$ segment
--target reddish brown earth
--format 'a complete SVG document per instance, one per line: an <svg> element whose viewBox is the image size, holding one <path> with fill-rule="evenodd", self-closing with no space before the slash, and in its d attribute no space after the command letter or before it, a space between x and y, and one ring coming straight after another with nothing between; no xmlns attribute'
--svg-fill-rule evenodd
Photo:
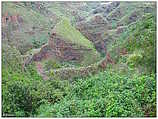
<svg viewBox="0 0 158 119"><path fill-rule="evenodd" d="M36 63L37 72L41 75L44 80L47 80L48 79L47 75L46 75L44 70L41 64L39 63L41 62L36 62L35 65Z"/></svg>
<svg viewBox="0 0 158 119"><path fill-rule="evenodd" d="M22 23L23 21L22 17L18 14L12 15L8 15L8 13L5 13L2 17L2 24L4 25L10 22L15 23Z"/></svg>
<svg viewBox="0 0 158 119"><path fill-rule="evenodd" d="M41 49L39 53L34 54L33 59L35 61L40 61L44 59L48 59L54 57L58 58L59 60L66 61L73 61L80 62L82 59L84 55L83 53L85 53L82 51L89 51L92 49L88 49L86 48L81 46L77 46L77 48L75 44L71 43L65 41L64 38L63 38L55 33L52 33L52 34L49 40L47 45L44 45Z"/></svg>

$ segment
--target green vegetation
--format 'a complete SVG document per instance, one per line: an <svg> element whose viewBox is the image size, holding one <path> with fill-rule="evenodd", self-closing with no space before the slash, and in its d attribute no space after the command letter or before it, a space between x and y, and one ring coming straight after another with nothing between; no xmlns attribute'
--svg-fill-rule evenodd
<svg viewBox="0 0 158 119"><path fill-rule="evenodd" d="M112 29L114 29L118 26L117 25L116 21L112 21Z"/></svg>
<svg viewBox="0 0 158 119"><path fill-rule="evenodd" d="M77 46L75 47L84 46L85 48L89 48L92 50L90 51L84 51L84 54L86 54L84 57L84 59L82 63L80 63L84 65L93 63L94 61L98 61L100 59L100 55L96 50L94 47L93 43L86 38L77 30L76 29L76 28L72 26L69 20L65 18L64 18L55 26L54 30L56 33L62 37L67 41L75 44Z"/></svg>
<svg viewBox="0 0 158 119"><path fill-rule="evenodd" d="M57 81L59 80L46 81L42 80L42 78L38 75L36 71L31 68L29 71L29 73L20 73L12 72L12 74L5 74L8 72L4 71L3 72L3 77L2 92L3 108L2 106L3 113L3 117L5 114L9 114L13 116L32 116L35 114L36 110L41 104L45 104L49 102L52 104L59 101L68 93L69 87L67 81ZM8 78L9 76L9 80Z"/></svg>
<svg viewBox="0 0 158 119"><path fill-rule="evenodd" d="M126 50L127 48L128 56L122 56L122 58L125 58L126 62L131 65L134 65L138 67L140 66L148 71L146 72L154 72L157 70L155 69L156 63L156 56L155 52L156 50L156 32L155 21L156 23L155 17L151 14L146 14L142 19L142 21L139 21L134 24L129 26L128 30L126 32L122 33L121 37L116 42L112 44L114 46L112 47L111 48L111 52L113 55L114 57L114 54L116 59L117 61L122 59L117 57L120 57L118 51L118 47L121 49L125 48Z"/></svg>
<svg viewBox="0 0 158 119"><path fill-rule="evenodd" d="M148 76L144 75L138 76L136 75L132 77L125 75L120 75L116 73L110 72L101 72L99 74L86 79L77 79L77 80L73 82L73 86L71 90L67 96L62 100L58 103L53 104L55 105L49 104L41 105L39 109L38 110L38 115L41 117L136 117L134 116L140 117L144 115L149 114L149 116L155 116L156 112L152 109L156 106L155 100L156 102L156 96L155 98L156 92L155 88L156 84L155 77L154 75Z"/></svg>
<svg viewBox="0 0 158 119"><path fill-rule="evenodd" d="M9 44L16 47L21 53L21 54L25 54L26 52L32 48L38 48L48 41L48 31L50 31L52 24L49 18L44 16L44 15L29 8L23 4L22 3L16 4L12 2L3 2L2 5L2 13L3 15L8 14L8 18L10 16L20 16L21 20L22 23L18 23L16 24L13 22L9 22L9 24L8 28L4 27L3 30L5 30L5 33L9 33L7 35L7 40L9 40ZM29 32L31 32L34 34L29 34ZM37 29L32 29L35 28ZM36 40L36 44L35 42ZM41 30L42 29L44 30Z"/></svg>
<svg viewBox="0 0 158 119"><path fill-rule="evenodd" d="M8 46L4 46L6 47L3 47L2 62L2 78L3 76L2 85L2 99L3 103L2 108L3 112L2 115L4 116L8 114L8 115L15 116L32 116L35 114L36 108L37 108L42 104L48 102L54 103L60 100L67 94L69 89L69 85L68 81L53 80L51 81L44 81L41 76L39 76L35 68L34 64L28 66L24 73L21 66L22 60L18 54L17 50ZM7 53L9 54L4 54Z"/></svg>
<svg viewBox="0 0 158 119"><path fill-rule="evenodd" d="M79 31L74 28L76 27L73 27L68 19L62 19L61 22L60 22L55 26L55 30L57 33L58 34L62 36L67 40L70 40L71 42L76 44L80 46L80 45L83 46L87 47L88 48L94 49L94 47L92 43L82 35Z"/></svg>
<svg viewBox="0 0 158 119"><path fill-rule="evenodd" d="M50 80L46 81L42 80L32 66L27 68L27 72L17 72L12 69L9 73L7 69L3 69L2 75L3 77L2 88L3 114L8 113L15 116L29 116L52 117L95 117L103 117L101 116L110 117L126 117L152 116L156 115L156 82L154 74L148 75L121 75L117 73L108 71L101 72L98 74L85 79L77 79L72 82L59 80Z"/></svg>
<svg viewBox="0 0 158 119"><path fill-rule="evenodd" d="M61 63L56 60L55 60L52 59L48 60L44 62L44 66L47 71L51 69L54 69L61 68Z"/></svg>
<svg viewBox="0 0 158 119"><path fill-rule="evenodd" d="M43 35L42 33L42 35L40 34L37 36L35 36L31 39L30 40L32 43L34 48L38 48L47 43L47 42L49 38L47 35Z"/></svg>
<svg viewBox="0 0 158 119"><path fill-rule="evenodd" d="M74 26L78 19L72 18L72 12L79 12L81 17L86 16L88 20L88 23L90 23L94 15L91 11L102 6L100 2L88 4L80 2L66 4L55 2L51 4L39 2L35 3L37 2L30 2L34 7L28 6L24 3L3 2L2 9L3 16L7 11L9 15L19 14L23 18L24 22L20 25L18 29L13 28L17 25L14 23L4 24L2 28L3 33L7 35L2 37L2 116L5 117L11 116L12 117L156 117L156 33L156 9L152 6L156 5L155 3L143 2L140 4L136 2L120 2L120 5L104 16L104 11L99 14L108 22L108 26L106 28L102 28L102 24L93 24L88 24L91 29L87 29L90 31L83 32L93 36L95 41L91 42L93 39L88 39L79 31ZM57 40L64 40L68 43L73 43L75 48L80 48L80 46L91 49L92 50L83 50L83 58L81 62L70 61L60 58L62 54L59 49L48 42L49 36L52 32L58 36ZM101 52L98 52L94 46L97 44L97 48L101 50L102 46L97 43L101 40L107 41L105 44L106 54L108 55L103 54L104 59L100 60L100 56ZM133 21L130 21L130 17L135 11L139 11L139 18ZM123 32L117 33L119 23L128 26L123 26L120 28L125 28ZM57 20L56 15L60 19L57 24L50 23L51 19ZM42 13L37 7L40 8L42 6L46 8ZM98 34L101 33L101 39L96 36L96 28ZM31 31L32 29L35 34L25 33L25 31ZM89 5L82 15L81 8L86 9L87 5ZM54 29L51 31L51 25L55 25ZM53 18L50 17L52 14Z"/></svg>
<svg viewBox="0 0 158 119"><path fill-rule="evenodd" d="M8 13L8 15L17 15L17 14L21 16L22 16L22 19L23 17L25 23L27 23L27 25L32 25L37 26L37 27L42 25L43 26L46 28L50 28L50 25L52 24L49 24L50 22L48 18L44 17L44 15L39 14L41 13L36 12L33 10L26 7L22 5L23 6L17 5L13 4L15 3L9 2L3 2L3 9L2 7L3 14Z"/></svg>

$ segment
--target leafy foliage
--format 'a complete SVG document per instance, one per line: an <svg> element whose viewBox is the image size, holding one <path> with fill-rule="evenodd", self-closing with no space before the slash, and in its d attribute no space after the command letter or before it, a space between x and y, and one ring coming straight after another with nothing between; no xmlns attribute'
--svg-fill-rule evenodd
<svg viewBox="0 0 158 119"><path fill-rule="evenodd" d="M51 69L61 68L61 64L56 60L51 59L49 60L44 63L46 65L44 66L47 71Z"/></svg>
<svg viewBox="0 0 158 119"><path fill-rule="evenodd" d="M68 93L69 87L69 83L66 81L61 81L57 80L47 81L42 80L42 78L38 76L37 78L37 72L34 72L34 71L30 74L23 73L17 74L16 72L12 72L11 76L8 80L4 78L8 78L8 75L4 74L3 75L2 94L2 98L3 106L2 111L3 109L3 114L11 114L15 116L30 116L35 113L37 107L38 108L41 104L46 103L52 103L52 104L59 101Z"/></svg>
<svg viewBox="0 0 158 119"><path fill-rule="evenodd" d="M2 85L2 100L3 106L2 105L3 115L22 116L30 116L35 113L36 109L41 104L48 102L54 103L62 99L68 92L70 86L69 85L68 81L61 81L57 80L49 81L45 81L40 77L35 68L34 64L30 65L27 67L25 72L21 71L22 65L22 59L19 53L16 49L17 48L12 48L8 45L4 46L6 46L1 49L3 49L2 58L2 68L3 66L2 73L2 78L3 76Z"/></svg>
<svg viewBox="0 0 158 119"><path fill-rule="evenodd" d="M87 5L80 6L81 3L72 3L68 5L63 2L46 3L45 5L41 2L23 2L3 2L2 7L3 20L2 34L4 38L2 45L2 116L31 117L156 117L156 51L156 26L155 3L142 2L139 6L137 2L130 3L130 2L121 3L118 7L111 9L109 13L104 12L104 6L102 14L104 18L108 20L107 29L106 34L104 34L108 51L117 64L106 64L106 71L98 69L98 63L93 62L100 59L100 55L96 50L93 43L82 35L73 25L78 21L85 21L87 16L88 22L93 15L90 7L99 8L97 2L92 3L87 10ZM56 59L52 59L40 62L46 71L50 70L50 72L40 71L46 74L50 80L43 80L35 66L34 62L24 67L23 62L23 55L36 54L40 49L41 45L45 44L49 40L50 31L56 23L54 30L62 39L75 45L75 48L83 47L93 49L89 51L83 51L84 57L83 61L78 64L74 62L59 61ZM93 28L98 29L98 33L104 29L100 29L99 24L96 26L92 23L95 27L91 27L87 30L93 31ZM12 20L5 23L6 18ZM108 27L113 27L110 31ZM21 17L20 21L16 20ZM97 35L92 32L93 36ZM123 27L116 27L120 25Z"/></svg>
<svg viewBox="0 0 158 119"><path fill-rule="evenodd" d="M113 44L113 47L111 51L114 57L115 54L115 59L118 60L119 58L119 53L117 53L118 47L121 49L122 48L126 48L129 54L129 57L127 63L131 62L135 63L135 66L138 66L138 64L148 69L148 72L156 71L155 67L156 61L156 53L155 55L156 47L156 29L155 24L156 22L155 17L151 14L146 14L142 19L142 21L139 21L134 24L131 24L126 32L122 33L122 35L118 41Z"/></svg>
<svg viewBox="0 0 158 119"><path fill-rule="evenodd" d="M155 113L156 99L155 93L156 93L155 87L156 85L155 77L154 75L148 76L144 75L140 76L135 76L132 78L122 75L120 76L119 74L110 72L103 72L101 73L100 73L94 77L89 78L85 79L79 79L74 82L73 83L73 87L69 94L63 100L58 103L56 103L53 105L41 105L41 106L38 111L39 116L46 117L51 117L49 116L56 117L103 117L101 116L108 117L136 117L134 116L140 117L144 115L149 114L148 116L155 116L156 112ZM43 108L47 109L44 112ZM148 109L146 107L147 105Z"/></svg>

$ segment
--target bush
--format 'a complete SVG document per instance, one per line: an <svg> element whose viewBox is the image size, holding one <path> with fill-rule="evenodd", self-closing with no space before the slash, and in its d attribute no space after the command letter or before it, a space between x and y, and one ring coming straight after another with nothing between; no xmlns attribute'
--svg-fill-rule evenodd
<svg viewBox="0 0 158 119"><path fill-rule="evenodd" d="M36 116L47 117L137 117L152 116L156 116L156 85L155 76L153 75L149 76L145 75L138 76L138 75L131 77L130 77L126 75L121 75L116 73L110 72L103 72L105 73L100 73L97 75L86 79L79 79L73 82L73 87L70 92L64 99L59 102L58 102L53 105L49 104L50 105L42 105L38 110L38 115ZM43 108L47 108L44 111Z"/></svg>
<svg viewBox="0 0 158 119"><path fill-rule="evenodd" d="M11 115L16 115L17 112L23 112L26 114L24 115L19 115L18 113L18 116L26 116L30 115L28 113L32 111L32 97L31 97L29 88L28 84L21 81L14 81L14 78L13 80L12 78L13 81L10 81L5 84L7 85L2 85L2 99L3 109L2 107L3 113L13 114Z"/></svg>
<svg viewBox="0 0 158 119"><path fill-rule="evenodd" d="M59 68L61 68L60 62L56 60L51 59L47 61L46 60L44 68L47 70Z"/></svg>
<svg viewBox="0 0 158 119"><path fill-rule="evenodd" d="M22 62L22 58L20 52L14 47L12 47L7 44L3 44L2 49L2 63L3 65L2 66L6 68L9 68L13 70L18 72L21 71Z"/></svg>
<svg viewBox="0 0 158 119"><path fill-rule="evenodd" d="M56 80L50 81L39 80L29 79L27 77L23 77L23 79L14 79L15 77L4 84L2 84L2 93L3 113L11 114L17 116L30 116L36 113L36 110L41 104L50 103L52 104L61 100L65 96L66 96L69 91L70 86L68 82L66 81L60 81Z"/></svg>
<svg viewBox="0 0 158 119"><path fill-rule="evenodd" d="M134 67L136 67L141 64L141 62L143 58L142 54L137 51L137 52L134 53L130 55L129 56L127 60L127 64L129 64L129 66Z"/></svg>
<svg viewBox="0 0 158 119"><path fill-rule="evenodd" d="M145 68L147 68L148 71L146 72L156 72L156 67L155 69L156 63L156 42L156 17L151 14L147 14L142 18L143 19L138 21L134 24L130 24L132 25L128 26L127 31L122 33L121 37L117 41L112 44L111 53L113 57L118 63L119 57L118 48L120 49L124 48L127 49L128 53L131 54L129 60L132 60L133 64L136 67L140 65L141 66ZM142 52L139 52L140 51Z"/></svg>
<svg viewBox="0 0 158 119"><path fill-rule="evenodd" d="M70 86L68 81L58 81L60 80L44 81L42 78L37 72L35 68L34 64L27 66L25 72L24 72L20 69L22 65L22 60L20 60L20 55L16 55L16 57L13 55L15 55L13 51L17 51L13 49L11 50L7 50L8 55L6 55L4 51L2 55L3 56L2 65L2 115L5 116L9 115L12 116L31 116L35 114L36 113L36 109L42 104L46 103L50 103L52 104L61 100L69 91Z"/></svg>

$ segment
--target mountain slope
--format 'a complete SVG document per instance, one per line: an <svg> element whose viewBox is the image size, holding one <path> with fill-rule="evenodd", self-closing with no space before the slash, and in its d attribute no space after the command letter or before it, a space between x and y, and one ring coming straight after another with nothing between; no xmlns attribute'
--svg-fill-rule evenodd
<svg viewBox="0 0 158 119"><path fill-rule="evenodd" d="M86 20L79 22L76 24L76 28L87 38L93 42L98 52L105 54L109 47L111 47L111 45L110 44L115 42L121 34L122 33L124 33L127 29L128 25L131 25L139 20L143 17L143 15L150 13L154 15L156 15L155 9L156 9L155 3L153 2L119 2L115 1L108 4L103 5L101 4L95 9L91 11L88 17L86 17Z"/></svg>
<svg viewBox="0 0 158 119"><path fill-rule="evenodd" d="M93 42L91 42L86 38L77 30L76 31L75 27L73 27L69 21L65 19L62 19L64 20L60 20L62 21L60 22L55 26L54 30L57 34L62 36L66 39L73 43L77 44L78 45L85 46L85 47L94 49L94 47L92 43Z"/></svg>
<svg viewBox="0 0 158 119"><path fill-rule="evenodd" d="M45 59L49 59L55 57L62 61L71 61L80 63L80 65L87 65L97 61L100 59L100 55L95 49L92 43L87 39L77 30L72 26L68 20L64 19L56 25L52 31L50 38L47 45L44 45L43 49L42 47L39 53L35 54L34 60L37 61L39 56L40 58L40 60ZM45 58L45 56L47 53L48 58ZM44 54L44 55L41 54L45 53ZM35 58L36 57L38 58Z"/></svg>
<svg viewBox="0 0 158 119"><path fill-rule="evenodd" d="M29 49L40 47L40 46L48 41L48 31L50 31L51 27L51 23L48 17L46 17L42 14L29 8L22 3L10 2L3 2L2 5L2 36L3 40L13 46L16 46L17 49L20 50L21 54L25 54Z"/></svg>

